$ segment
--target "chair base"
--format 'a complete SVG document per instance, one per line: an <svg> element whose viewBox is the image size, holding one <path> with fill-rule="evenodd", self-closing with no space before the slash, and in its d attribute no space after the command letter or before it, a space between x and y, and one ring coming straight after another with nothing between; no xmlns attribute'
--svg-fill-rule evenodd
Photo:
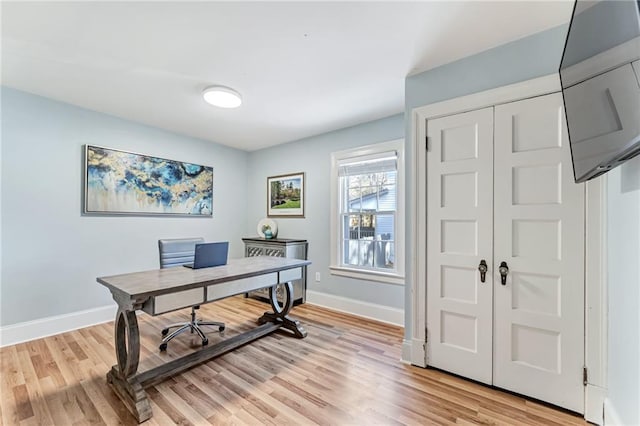
<svg viewBox="0 0 640 426"><path fill-rule="evenodd" d="M219 332L223 332L225 329L225 324L221 322L204 321L196 319L195 310L200 308L197 306L193 306L191 314L191 321L184 323L178 323L169 325L162 330L162 335L165 336L159 346L160 351L165 351L167 348L167 343L178 335L186 331L198 334L202 340L202 346L206 346L208 343L208 339L201 327L204 326L209 326L218 327ZM169 329L178 327L176 330L169 334Z"/></svg>

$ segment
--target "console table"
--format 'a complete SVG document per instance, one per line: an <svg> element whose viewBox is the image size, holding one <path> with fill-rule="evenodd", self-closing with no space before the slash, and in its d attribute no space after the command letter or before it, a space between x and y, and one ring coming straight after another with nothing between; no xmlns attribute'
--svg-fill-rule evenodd
<svg viewBox="0 0 640 426"><path fill-rule="evenodd" d="M307 240L301 239L291 239L277 238L267 239L256 237L247 237L242 239L245 245L245 257L262 256L267 256L291 258L307 260L308 244ZM293 286L294 305L306 303L307 272L305 267L301 278L292 282ZM247 295L260 300L269 300L268 289L264 288L250 293ZM277 292L279 301L283 297L281 288L278 287Z"/></svg>
<svg viewBox="0 0 640 426"><path fill-rule="evenodd" d="M178 267L96 278L98 282L109 289L118 306L115 323L115 343L117 363L107 374L107 382L140 423L152 417L150 402L144 389L159 383L172 376L282 328L289 330L295 337L304 338L307 333L298 321L287 316L293 305L293 289L292 282L301 278L305 267L312 262L304 260L261 256L230 260L227 265L212 268L194 269ZM140 354L140 339L135 310L141 310L153 316L180 309L211 302L235 295L249 292L268 287L272 312L266 312L258 320L259 326L247 332L235 336L143 372L137 373ZM278 302L275 289L278 284L285 284L285 303Z"/></svg>

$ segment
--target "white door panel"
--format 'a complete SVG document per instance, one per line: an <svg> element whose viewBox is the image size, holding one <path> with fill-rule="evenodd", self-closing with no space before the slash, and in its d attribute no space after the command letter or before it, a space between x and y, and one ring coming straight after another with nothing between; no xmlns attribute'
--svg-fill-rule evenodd
<svg viewBox="0 0 640 426"><path fill-rule="evenodd" d="M510 268L505 286L501 284L499 274L495 273L494 302L494 385L543 400L576 411L583 412L583 387L581 374L584 361L584 318L583 313L584 293L584 184L574 184L569 147L562 112L562 99L559 93L498 106L495 111L494 271L503 260ZM516 131L515 125L531 130L527 132ZM528 151L518 150L527 145Z"/></svg>
<svg viewBox="0 0 640 426"><path fill-rule="evenodd" d="M491 266L492 223L491 210L492 198L493 108L481 110L429 121L427 132L430 142L427 170L428 187L428 245L427 290L428 298L427 323L429 344L427 354L429 365L491 384L492 346L492 303L491 272L487 274L486 283L481 283L477 268L482 258Z"/></svg>
<svg viewBox="0 0 640 426"><path fill-rule="evenodd" d="M560 95L554 94L428 121L429 150L427 156L427 365L439 368L580 412L584 411L582 377L581 373L584 362L584 185L575 185ZM489 269L484 283L480 282L478 263L484 259ZM503 286L498 268L501 261L508 263L509 272Z"/></svg>

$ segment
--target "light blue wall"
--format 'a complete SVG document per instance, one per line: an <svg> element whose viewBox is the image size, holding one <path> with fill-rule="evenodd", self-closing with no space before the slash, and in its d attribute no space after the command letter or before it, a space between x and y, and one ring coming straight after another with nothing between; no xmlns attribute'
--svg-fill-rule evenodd
<svg viewBox="0 0 640 426"><path fill-rule="evenodd" d="M2 260L1 315L0 322L2 326L109 305L113 303L109 292L94 280L98 276L158 268L157 239L189 236L202 236L208 240L230 240L232 257L243 256L242 237L245 233L247 205L247 153L208 142L178 135L66 104L3 87L2 92L1 218L2 226ZM92 144L212 166L214 170L214 218L136 217L102 217L81 215L82 146Z"/></svg>
<svg viewBox="0 0 640 426"><path fill-rule="evenodd" d="M558 72L568 25L562 25L485 51L407 78L405 82L405 115L407 153L407 177L412 175L414 167L410 147L412 109L418 107L539 77ZM405 338L410 338L411 328L412 303L410 292L406 292L405 305ZM415 182L409 182L406 203L408 224L410 212L416 208L413 194L415 190ZM415 235L407 233L407 250L409 254L415 242ZM411 271L414 266L408 255L406 270ZM406 285L410 285L410 275Z"/></svg>
<svg viewBox="0 0 640 426"><path fill-rule="evenodd" d="M255 236L258 221L266 215L267 202L266 195L266 177L294 172L306 172L306 195L305 218L275 218L279 228L278 237L307 239L309 243L309 259L313 262L308 271L308 289L315 291L395 308L403 309L404 303L404 287L400 286L369 281L334 276L329 273L330 230L330 175L331 165L330 156L332 152L396 139L403 138L403 115L399 114L391 117L250 153L248 170L249 170L247 194L248 200L247 236ZM321 281L316 283L314 279L316 271L321 273Z"/></svg>
<svg viewBox="0 0 640 426"><path fill-rule="evenodd" d="M499 87L558 72L567 31L567 25L562 25L482 52L407 78L405 82L405 110L408 114L413 108L486 90Z"/></svg>
<svg viewBox="0 0 640 426"><path fill-rule="evenodd" d="M607 267L608 271L608 403L624 425L640 425L640 156L607 173L608 257Z"/></svg>

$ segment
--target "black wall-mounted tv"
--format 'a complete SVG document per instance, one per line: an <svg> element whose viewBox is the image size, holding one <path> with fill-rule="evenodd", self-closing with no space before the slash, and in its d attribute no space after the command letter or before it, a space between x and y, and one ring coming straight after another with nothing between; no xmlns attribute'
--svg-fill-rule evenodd
<svg viewBox="0 0 640 426"><path fill-rule="evenodd" d="M598 176L619 165L640 153L640 0L576 0L559 71L561 82L575 177L576 182L583 182Z"/></svg>

